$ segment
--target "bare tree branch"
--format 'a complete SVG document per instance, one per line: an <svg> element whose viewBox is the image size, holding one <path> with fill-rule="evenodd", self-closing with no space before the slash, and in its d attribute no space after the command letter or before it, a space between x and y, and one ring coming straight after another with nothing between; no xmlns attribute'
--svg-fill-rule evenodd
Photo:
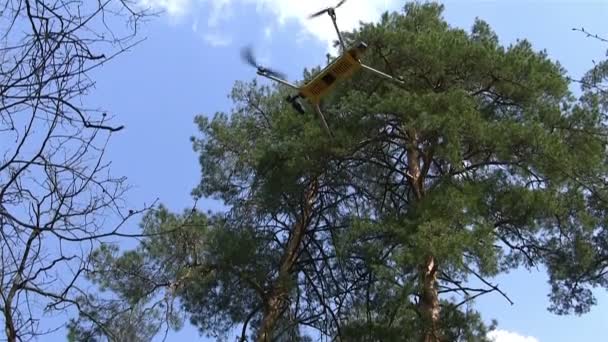
<svg viewBox="0 0 608 342"><path fill-rule="evenodd" d="M121 130L124 126L111 124L111 118L102 110L83 106L84 98L95 87L89 73L135 45L139 22L149 14L133 0L102 0L94 1L74 0L7 0L0 8L0 133L0 259L3 265L0 274L0 318L8 341L24 341L56 329L39 323L43 313L72 307L79 311L74 298L82 294L78 287L89 262L89 254L107 238L113 236L132 236L124 230L127 219L144 211L147 207L135 210L127 207L123 197L129 188L125 178L111 177L110 163L105 160L105 149L113 133ZM123 27L115 27L120 21L128 23Z"/></svg>

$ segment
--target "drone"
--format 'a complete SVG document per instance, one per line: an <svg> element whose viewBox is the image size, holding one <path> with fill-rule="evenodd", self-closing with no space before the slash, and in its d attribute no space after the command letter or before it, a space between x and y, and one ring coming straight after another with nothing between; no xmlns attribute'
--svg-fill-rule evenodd
<svg viewBox="0 0 608 342"><path fill-rule="evenodd" d="M395 77L373 68L362 63L360 58L365 52L367 48L367 43L360 41L347 49L337 24L336 15L336 9L343 5L347 0L341 0L335 6L326 8L310 15L309 19L315 18L325 14L328 14L332 21L337 34L340 48L340 55L331 62L311 79L302 85L298 86L286 80L285 74L273 69L268 68L261 65L256 61L251 47L249 46L242 49L241 55L245 62L257 69L257 74L264 77L289 87L298 92L294 95L290 95L286 97L287 102L291 104L292 108L299 113L303 114L307 113L300 99L305 99L312 106L324 129L330 137L333 136L320 106L321 99L331 92L339 81L349 78L356 72L361 69L367 70L380 76L400 84L405 84L401 78Z"/></svg>

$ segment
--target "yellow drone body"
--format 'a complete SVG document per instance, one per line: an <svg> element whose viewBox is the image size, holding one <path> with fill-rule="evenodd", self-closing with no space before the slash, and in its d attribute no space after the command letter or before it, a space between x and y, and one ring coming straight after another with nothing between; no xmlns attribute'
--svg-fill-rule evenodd
<svg viewBox="0 0 608 342"><path fill-rule="evenodd" d="M350 77L357 71L362 68L377 75L398 83L403 84L403 80L375 69L362 63L360 57L368 47L363 41L346 50L344 40L337 25L335 9L343 5L346 0L340 0L336 6L326 8L311 15L310 19L326 13L330 16L339 40L341 55L333 61L310 80L300 87L285 80L285 75L277 71L259 65L256 61L250 48L242 50L242 58L249 64L257 69L257 74L287 86L297 91L297 95L290 95L286 99L298 113L304 114L306 110L299 100L300 98L304 99L311 104L315 112L318 116L324 128L330 136L332 135L321 109L320 103L322 98L331 92L338 82Z"/></svg>
<svg viewBox="0 0 608 342"><path fill-rule="evenodd" d="M350 49L337 58L320 72L311 80L299 88L300 95L305 98L313 104L318 104L322 98L332 90L338 82L349 77L362 67L359 57L365 50L366 46L363 42L358 45Z"/></svg>

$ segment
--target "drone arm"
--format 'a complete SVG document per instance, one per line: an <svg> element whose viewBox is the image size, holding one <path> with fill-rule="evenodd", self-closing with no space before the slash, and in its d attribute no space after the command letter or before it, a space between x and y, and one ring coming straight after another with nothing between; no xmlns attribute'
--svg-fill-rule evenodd
<svg viewBox="0 0 608 342"><path fill-rule="evenodd" d="M297 90L299 89L297 86L287 81L266 73L257 71L259 72L256 73L259 75L267 78L280 83L287 86Z"/></svg>
<svg viewBox="0 0 608 342"><path fill-rule="evenodd" d="M337 25L337 22L335 12L331 11L332 12L329 12L331 18L334 26L337 33L342 52L346 51L345 45L340 31Z"/></svg>
<svg viewBox="0 0 608 342"><path fill-rule="evenodd" d="M383 77L387 78L400 84L403 85L405 84L403 80L387 74L371 67L364 64L361 64L361 67Z"/></svg>

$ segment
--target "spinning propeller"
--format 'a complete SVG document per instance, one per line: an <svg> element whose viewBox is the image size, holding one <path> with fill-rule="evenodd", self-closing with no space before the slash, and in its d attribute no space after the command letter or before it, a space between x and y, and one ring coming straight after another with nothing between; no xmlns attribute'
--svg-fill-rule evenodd
<svg viewBox="0 0 608 342"><path fill-rule="evenodd" d="M309 18L314 18L319 16L325 13L329 13L331 15L335 10L346 2L346 0L341 0L333 7L328 7L324 9L314 13L309 16Z"/></svg>
<svg viewBox="0 0 608 342"><path fill-rule="evenodd" d="M285 79L286 75L282 72L264 67L258 64L258 63L254 56L252 48L250 46L243 48L241 52L241 56L245 62L257 69L259 73L267 75L276 77L281 79Z"/></svg>

